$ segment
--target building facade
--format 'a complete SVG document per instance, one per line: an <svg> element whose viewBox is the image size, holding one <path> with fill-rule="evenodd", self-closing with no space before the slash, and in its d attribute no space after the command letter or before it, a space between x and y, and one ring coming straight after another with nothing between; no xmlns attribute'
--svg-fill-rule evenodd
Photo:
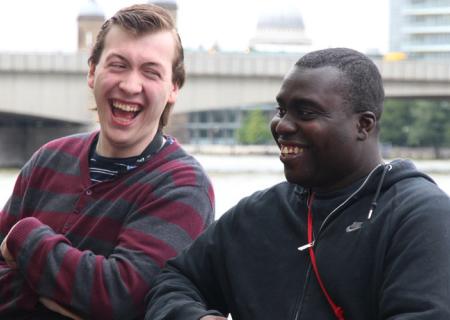
<svg viewBox="0 0 450 320"><path fill-rule="evenodd" d="M409 59L450 59L450 0L390 0L390 51L405 52Z"/></svg>
<svg viewBox="0 0 450 320"><path fill-rule="evenodd" d="M100 29L102 25L105 20L105 16L103 11L98 5L95 0L88 0L83 3L80 9L77 19L78 25L78 50L83 51L90 51L95 42L97 36Z"/></svg>

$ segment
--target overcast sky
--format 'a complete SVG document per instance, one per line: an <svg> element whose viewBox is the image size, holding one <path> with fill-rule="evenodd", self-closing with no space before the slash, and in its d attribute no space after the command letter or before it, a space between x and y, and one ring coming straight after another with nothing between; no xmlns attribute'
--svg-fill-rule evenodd
<svg viewBox="0 0 450 320"><path fill-rule="evenodd" d="M389 21L388 0L277 0L276 3L282 6L284 1L293 1L302 12L307 36L312 39L314 49L334 46L346 46L362 51L377 49L385 53L388 49L388 35ZM76 50L77 40L76 18L81 7L86 0L1 0L0 5L0 51L59 51L68 52ZM249 40L254 34L258 17L262 8L268 0L178 0L179 11L178 16L178 26L185 48L195 48L202 46L207 49L217 42L223 50L239 51L247 48ZM107 18L121 7L134 3L147 2L135 0L96 0L104 11Z"/></svg>

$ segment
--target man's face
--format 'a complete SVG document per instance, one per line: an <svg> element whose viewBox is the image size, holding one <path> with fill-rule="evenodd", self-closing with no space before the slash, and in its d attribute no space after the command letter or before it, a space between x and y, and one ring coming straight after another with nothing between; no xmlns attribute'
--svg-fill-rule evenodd
<svg viewBox="0 0 450 320"><path fill-rule="evenodd" d="M136 36L123 30L117 26L113 26L106 36L103 50L98 64L90 66L88 77L88 84L93 90L97 106L100 125L100 133L97 151L101 155L111 157L127 157L139 155L152 140L158 128L160 117L167 103L175 103L179 87L172 83L172 63L175 53L175 41L171 32L167 31L152 33Z"/></svg>
<svg viewBox="0 0 450 320"><path fill-rule="evenodd" d="M339 89L339 85L342 85L343 75L336 67L325 67L314 69L294 67L285 78L277 97L279 108L271 123L272 133L281 150L280 159L284 164L285 174L288 181L310 188L323 191L333 190L353 181L354 175L359 174L356 169L363 151L357 142L358 119L359 115L352 112L342 96L344 91Z"/></svg>

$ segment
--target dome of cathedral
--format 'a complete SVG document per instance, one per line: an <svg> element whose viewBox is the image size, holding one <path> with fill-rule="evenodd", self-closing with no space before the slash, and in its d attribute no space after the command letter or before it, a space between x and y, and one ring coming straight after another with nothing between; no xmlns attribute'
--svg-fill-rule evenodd
<svg viewBox="0 0 450 320"><path fill-rule="evenodd" d="M279 0L271 0L263 7L258 19L256 32L254 37L250 41L250 48L257 51L304 51L311 45L311 41L306 35L305 30L305 26L303 18L299 8L295 0L284 0L282 6Z"/></svg>
<svg viewBox="0 0 450 320"><path fill-rule="evenodd" d="M303 18L299 10L293 6L277 6L275 10L271 10L267 12L263 12L258 19L257 29L304 29L304 25Z"/></svg>

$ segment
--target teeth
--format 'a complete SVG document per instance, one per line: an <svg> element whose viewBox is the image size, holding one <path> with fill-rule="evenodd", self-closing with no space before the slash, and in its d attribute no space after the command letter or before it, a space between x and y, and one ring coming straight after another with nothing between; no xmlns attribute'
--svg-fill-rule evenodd
<svg viewBox="0 0 450 320"><path fill-rule="evenodd" d="M139 111L139 107L135 105L122 104L122 103L117 102L113 102L113 107L127 112L135 112Z"/></svg>
<svg viewBox="0 0 450 320"><path fill-rule="evenodd" d="M291 146L286 146L282 145L281 148L281 153L284 155L296 155L303 152L303 148L300 148L296 146L295 147Z"/></svg>

